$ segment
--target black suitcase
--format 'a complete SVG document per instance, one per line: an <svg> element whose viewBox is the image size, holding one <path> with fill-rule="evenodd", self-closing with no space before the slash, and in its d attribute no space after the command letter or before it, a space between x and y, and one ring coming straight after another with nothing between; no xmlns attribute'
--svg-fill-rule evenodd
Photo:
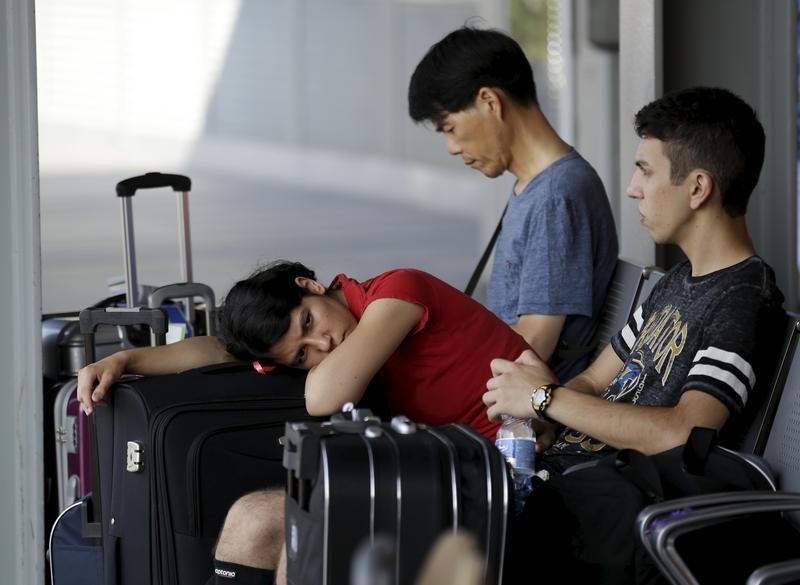
<svg viewBox="0 0 800 585"><path fill-rule="evenodd" d="M115 385L110 408L95 409L99 465L99 482L106 585L196 585L205 582L212 572L212 550L228 508L239 496L254 490L283 485L286 475L281 466L282 447L279 443L286 421L308 419L303 398L304 377L293 372L277 371L264 376L243 365L219 365L175 375L143 378Z"/></svg>
<svg viewBox="0 0 800 585"><path fill-rule="evenodd" d="M395 543L394 584L412 583L436 538L445 532L467 531L476 537L485 559L485 583L492 585L502 582L509 504L513 492L503 457L493 444L466 425L455 424L432 427L415 424L404 417L396 417L389 423L383 423L368 410L358 409L336 416L324 423L297 422L287 423L283 465L288 469L286 508L286 529L288 582L293 585L335 585L348 583L353 553L366 541L388 537Z"/></svg>
<svg viewBox="0 0 800 585"><path fill-rule="evenodd" d="M194 585L205 582L212 572L212 549L229 506L240 496L251 491L284 484L286 476L282 466L282 447L279 443L286 421L310 419L304 407L304 373L279 368L268 375L258 374L247 364L221 364L173 375L148 377L119 381L108 395L109 406L96 408L92 417L96 460L92 496L87 502L83 537L101 538L103 550L103 572L105 585ZM162 316L156 332L159 343L163 343L166 318L162 310L139 308L110 313L91 309L81 313L81 329L86 335L86 359L93 359L93 330L99 322L146 321L141 315Z"/></svg>

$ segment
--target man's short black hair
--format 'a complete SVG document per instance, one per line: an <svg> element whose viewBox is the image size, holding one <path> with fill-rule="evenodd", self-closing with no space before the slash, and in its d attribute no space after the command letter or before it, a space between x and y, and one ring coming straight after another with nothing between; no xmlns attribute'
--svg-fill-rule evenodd
<svg viewBox="0 0 800 585"><path fill-rule="evenodd" d="M758 181L764 158L765 133L754 109L729 90L718 88L696 87L668 94L643 107L635 116L635 128L639 137L658 139L664 143L664 151L671 164L671 182L678 185L694 169L703 168L712 175L721 195L723 208L730 217L745 215L749 198Z"/></svg>
<svg viewBox="0 0 800 585"><path fill-rule="evenodd" d="M228 293L221 309L220 321L222 336L226 344L227 351L236 358L243 361L262 360L268 362L272 361L267 355L271 346L283 336L289 328L291 311L301 303L303 297L311 293L295 284L295 278L300 277L315 279L315 272L298 262L277 261L257 271L246 279L236 283Z"/></svg>
<svg viewBox="0 0 800 585"><path fill-rule="evenodd" d="M518 43L501 31L464 27L450 33L431 47L417 66L411 78L408 91L409 113L414 122L431 121L439 125L446 114L460 112L472 106L480 88L487 87L500 89L519 105L538 105L536 88L530 63Z"/></svg>

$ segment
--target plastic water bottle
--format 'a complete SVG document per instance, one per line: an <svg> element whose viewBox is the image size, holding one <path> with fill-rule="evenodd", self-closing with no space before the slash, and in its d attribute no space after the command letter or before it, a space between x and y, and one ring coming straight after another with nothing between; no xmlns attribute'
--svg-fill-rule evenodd
<svg viewBox="0 0 800 585"><path fill-rule="evenodd" d="M535 473L536 443L535 433L530 420L507 416L503 416L502 424L497 432L495 444L503 455L510 466L515 486L515 501L517 513L522 511L525 500L532 490L532 477Z"/></svg>

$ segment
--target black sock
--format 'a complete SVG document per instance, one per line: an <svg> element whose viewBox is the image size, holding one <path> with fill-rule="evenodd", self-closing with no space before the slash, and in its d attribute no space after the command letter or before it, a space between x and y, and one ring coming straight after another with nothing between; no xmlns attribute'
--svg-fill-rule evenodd
<svg viewBox="0 0 800 585"><path fill-rule="evenodd" d="M275 576L274 570L261 569L238 564L221 561L214 559L214 575L206 585L231 585L235 584L248 585L273 585Z"/></svg>

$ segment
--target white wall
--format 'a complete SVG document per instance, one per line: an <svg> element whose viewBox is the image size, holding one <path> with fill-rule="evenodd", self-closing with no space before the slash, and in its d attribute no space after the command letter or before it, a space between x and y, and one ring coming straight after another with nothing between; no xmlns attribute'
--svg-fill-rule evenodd
<svg viewBox="0 0 800 585"><path fill-rule="evenodd" d="M40 290L36 94L33 1L0 0L0 332L0 402L0 470L0 562L3 583L39 585L44 582L42 406L40 317L41 313Z"/></svg>

